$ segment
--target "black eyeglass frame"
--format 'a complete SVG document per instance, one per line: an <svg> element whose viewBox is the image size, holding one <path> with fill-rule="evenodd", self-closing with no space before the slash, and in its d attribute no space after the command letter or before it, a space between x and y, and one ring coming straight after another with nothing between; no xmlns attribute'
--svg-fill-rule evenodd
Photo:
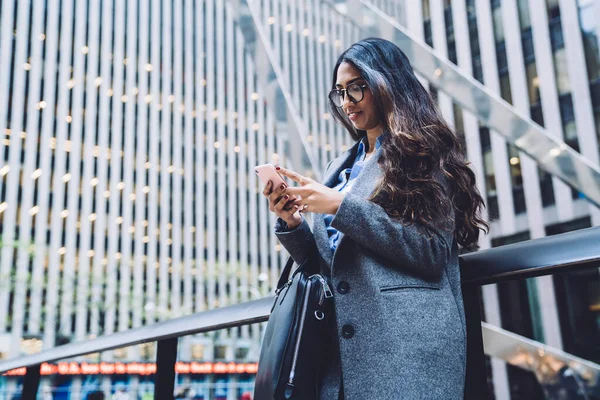
<svg viewBox="0 0 600 400"><path fill-rule="evenodd" d="M351 83L347 88L343 89L332 89L329 93L328 97L337 108L342 108L345 96L349 96L348 97L352 103L356 104L363 100L364 96L364 89L369 86L366 84L360 85L355 83ZM348 93L348 89L353 86L356 86L360 88L361 92L361 96L358 100ZM332 96L334 93L339 96L342 100L342 105L337 105L335 100L333 100Z"/></svg>

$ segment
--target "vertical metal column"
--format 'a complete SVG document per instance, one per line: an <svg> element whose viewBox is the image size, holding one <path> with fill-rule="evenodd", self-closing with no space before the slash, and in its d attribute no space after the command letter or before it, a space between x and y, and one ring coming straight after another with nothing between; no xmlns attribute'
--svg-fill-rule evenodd
<svg viewBox="0 0 600 400"><path fill-rule="evenodd" d="M31 399L35 399L37 395L38 390L41 376L41 364L37 364L26 369L26 373L24 378L23 387L21 398L26 400Z"/></svg>
<svg viewBox="0 0 600 400"><path fill-rule="evenodd" d="M479 286L463 286L462 291L465 311L467 335L467 352L466 375L464 394L464 400L479 400L489 398L486 379L486 369L482 335Z"/></svg>
<svg viewBox="0 0 600 400"><path fill-rule="evenodd" d="M149 101L149 125L148 138L149 160L146 166L148 173L148 182L149 190L147 203L148 211L148 227L146 235L147 245L147 259L146 284L145 323L153 323L157 318L157 291L158 287L157 276L160 272L157 252L159 236L158 206L160 193L158 184L159 180L159 169L160 125L159 106L161 102L160 71L160 46L150 46L150 62L147 68L150 76L149 83L151 96L145 101ZM161 13L159 0L152 0L150 7L150 26L159 26ZM150 43L159 43L161 39L159 29L151 29Z"/></svg>
<svg viewBox="0 0 600 400"><path fill-rule="evenodd" d="M184 173L182 157L183 151L183 121L184 113L191 111L185 109L183 101L184 74L183 65L183 28L183 5L181 0L173 2L173 22L174 26L173 43L173 83L172 96L169 101L172 101L172 152L173 156L171 165L172 175L171 199L180 199L172 202L171 232L170 251L172 262L170 266L172 287L170 292L172 316L179 316L186 312L182 308L182 295L181 290L184 279L182 275L182 205L183 201L182 182Z"/></svg>
<svg viewBox="0 0 600 400"><path fill-rule="evenodd" d="M33 111L38 98L42 98L40 79L43 63L41 59L41 42L37 40L31 43L29 82L26 109L26 128L21 135L26 140L23 148L25 155L22 173L22 189L17 239L22 244L31 242L32 227L38 217L40 200L34 203L35 174L33 176L37 155L37 145L39 141L39 121L40 113ZM24 327L24 319L27 306L26 301L27 291L32 289L34 281L28 281L29 268L31 255L25 246L18 246L16 266L13 267L16 274L14 293L11 344L20 342ZM34 10L31 22L32 30L32 37L39 37L43 28L43 16L38 7ZM19 346L14 345L10 347L18 351ZM13 129L13 135L18 135L17 131ZM23 184L31 178L30 184Z"/></svg>
<svg viewBox="0 0 600 400"><path fill-rule="evenodd" d="M175 365L177 358L178 337L159 341L157 347L157 370L155 376L155 383L154 400L168 400L174 398L175 372Z"/></svg>
<svg viewBox="0 0 600 400"><path fill-rule="evenodd" d="M52 150L49 145L53 132L54 116L55 112L56 74L59 60L57 56L58 48L59 22L59 7L48 1L48 11L46 15L45 39L46 43L44 52L45 56L43 76L44 82L43 97L47 99L48 105L45 109L41 110L40 133L38 137L40 141L38 168L42 174L37 179L37 193L50 193L51 173L44 174L43 171L49 171L52 155ZM42 294L43 284L32 284L31 302L28 325L30 333L39 334L42 328ZM36 248L43 246L48 247L47 230L48 226L50 201L44 201L39 204L39 212L36 217L35 224L35 237L34 241ZM34 256L32 278L34 282L43 281L48 278L50 269L45 267L48 257L46 252L37 251ZM2 106L0 106L0 114L2 111ZM1 149L0 154L4 153Z"/></svg>
<svg viewBox="0 0 600 400"><path fill-rule="evenodd" d="M206 183L205 174L206 129L204 128L206 120L205 86L206 80L204 56L205 58L204 31L205 27L204 20L203 5L197 4L195 11L196 38L194 51L195 69L195 107L198 117L194 118L195 124L194 131L196 147L194 164L195 196L195 243L196 250L195 257L196 274L195 279L195 312L203 311L207 308L206 293L204 288L205 274L205 216L206 212L205 201L205 187Z"/></svg>

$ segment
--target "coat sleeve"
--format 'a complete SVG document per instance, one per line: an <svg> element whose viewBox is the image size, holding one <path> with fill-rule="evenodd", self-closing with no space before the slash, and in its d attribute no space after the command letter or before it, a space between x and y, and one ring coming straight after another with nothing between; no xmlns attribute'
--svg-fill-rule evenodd
<svg viewBox="0 0 600 400"><path fill-rule="evenodd" d="M333 219L331 226L340 231L357 243L374 251L389 260L400 268L406 268L427 279L436 279L440 277L444 267L450 261L453 239L453 227L428 234L424 226L417 223L409 225L404 225L399 221L390 217L380 205L348 192ZM450 222L452 216L448 216Z"/></svg>
<svg viewBox="0 0 600 400"><path fill-rule="evenodd" d="M316 243L310 227L303 215L301 225L292 230L289 230L286 222L279 218L277 220L275 224L275 234L280 242L286 249L297 264L300 264L306 260L309 256L317 251ZM324 175L326 177L333 160L327 164Z"/></svg>
<svg viewBox="0 0 600 400"><path fill-rule="evenodd" d="M316 243L312 232L309 225L303 215L301 224L292 230L288 230L286 222L278 218L275 225L275 233L278 239L298 265L303 262L312 254L316 251Z"/></svg>

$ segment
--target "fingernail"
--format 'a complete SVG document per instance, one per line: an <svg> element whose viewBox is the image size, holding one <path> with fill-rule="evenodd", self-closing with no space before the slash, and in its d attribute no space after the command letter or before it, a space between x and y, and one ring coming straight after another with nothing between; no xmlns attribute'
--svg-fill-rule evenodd
<svg viewBox="0 0 600 400"><path fill-rule="evenodd" d="M281 169L280 166L276 166L276 170L280 170Z"/></svg>
<svg viewBox="0 0 600 400"><path fill-rule="evenodd" d="M281 189L285 189L285 185L283 183L280 187Z"/></svg>
<svg viewBox="0 0 600 400"><path fill-rule="evenodd" d="M286 200L289 199L289 195L285 195L285 198Z"/></svg>

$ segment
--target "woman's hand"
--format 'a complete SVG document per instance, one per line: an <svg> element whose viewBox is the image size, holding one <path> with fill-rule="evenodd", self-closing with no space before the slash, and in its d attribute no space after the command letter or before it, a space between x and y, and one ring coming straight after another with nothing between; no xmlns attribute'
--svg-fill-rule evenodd
<svg viewBox="0 0 600 400"><path fill-rule="evenodd" d="M263 195L268 198L270 211L287 223L289 229L294 229L303 221L299 211L300 206L292 203L298 198L285 193L284 192L287 186L281 185L279 187L273 188L273 182L269 180L263 191Z"/></svg>
<svg viewBox="0 0 600 400"><path fill-rule="evenodd" d="M299 206L299 212L311 212L323 214L335 214L337 211L345 196L346 195L299 174L281 167L277 167L278 172L282 175L287 177L301 185L298 187L287 187L284 191L285 194L299 198L294 201L294 205Z"/></svg>

